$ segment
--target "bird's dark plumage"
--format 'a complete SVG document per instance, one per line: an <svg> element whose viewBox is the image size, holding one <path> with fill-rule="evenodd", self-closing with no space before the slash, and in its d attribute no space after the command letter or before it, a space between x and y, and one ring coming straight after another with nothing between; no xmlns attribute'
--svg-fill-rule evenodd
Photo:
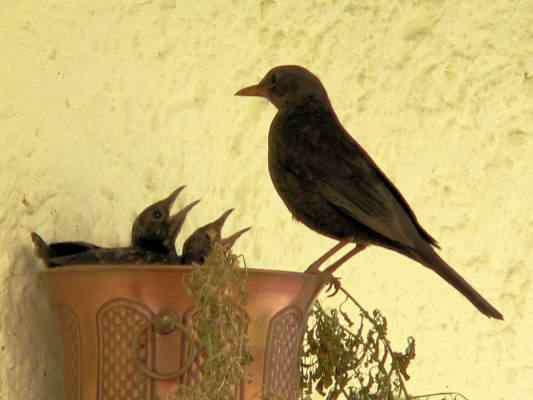
<svg viewBox="0 0 533 400"><path fill-rule="evenodd" d="M48 267L57 267L76 264L100 264L147 263L157 263L180 264L182 258L176 254L175 241L183 225L188 213L200 200L195 201L187 205L174 215L170 216L170 211L178 195L186 186L181 186L164 199L149 206L140 213L133 223L131 235L131 243L129 247L109 248L104 248L85 242L59 242L48 244L36 233L32 233L32 238L37 254Z"/></svg>
<svg viewBox="0 0 533 400"><path fill-rule="evenodd" d="M104 248L84 242L59 242L48 244L36 233L32 232L31 236L34 244L36 253L43 261L47 267L52 268L62 267L72 265L95 264L145 264L154 263L181 264L182 258L174 253L163 254L132 246L115 248Z"/></svg>
<svg viewBox="0 0 533 400"><path fill-rule="evenodd" d="M168 239L171 235L170 231L171 223L170 211L178 195L186 186L181 186L172 192L168 197L153 204L144 209L137 217L134 222L132 227L131 242L132 246L159 253L167 253L169 250L167 246Z"/></svg>
<svg viewBox="0 0 533 400"><path fill-rule="evenodd" d="M148 264L152 263L163 264L174 264L180 265L182 260L179 256L158 253L135 247L108 248L97 248L66 256L50 258L49 268L71 265L96 264Z"/></svg>
<svg viewBox="0 0 533 400"><path fill-rule="evenodd" d="M503 319L502 315L445 262L432 248L438 246L436 241L420 224L406 200L365 151L346 131L335 114L325 90L318 78L303 67L295 66L281 66L270 70L259 84L240 90L237 95L266 97L277 107L278 111L270 127L268 143L268 159L270 176L278 193L294 217L310 228L326 236L343 241L349 240L363 246L374 244L393 250L413 259L433 270L463 294L484 314L490 317Z"/></svg>
<svg viewBox="0 0 533 400"><path fill-rule="evenodd" d="M100 247L91 243L85 242L60 242L48 244L36 232L32 232L31 236L37 256L42 259L46 266L54 266L54 259L58 258L67 257L91 250L99 249Z"/></svg>
<svg viewBox="0 0 533 400"><path fill-rule="evenodd" d="M188 214L200 201L197 200L185 206L177 213L171 216L170 211L178 195L186 186L181 186L164 199L153 204L144 209L134 221L132 229L132 237L131 246L135 247L159 254L176 256L175 241L181 230Z"/></svg>

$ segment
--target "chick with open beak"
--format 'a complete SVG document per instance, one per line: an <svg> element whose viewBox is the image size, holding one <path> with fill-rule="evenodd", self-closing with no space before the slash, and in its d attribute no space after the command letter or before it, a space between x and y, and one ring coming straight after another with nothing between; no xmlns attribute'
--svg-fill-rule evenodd
<svg viewBox="0 0 533 400"><path fill-rule="evenodd" d="M194 201L186 206L176 214L172 216L170 214L171 209L180 193L186 186L181 186L171 193L168 197L153 204L144 209L135 220L132 227L131 240L131 246L152 252L162 254L176 256L175 241L180 232L188 213L200 200Z"/></svg>
<svg viewBox="0 0 533 400"><path fill-rule="evenodd" d="M200 200L195 201L187 205L174 215L170 216L170 211L178 195L186 186L181 186L164 199L153 204L144 209L134 221L132 228L130 245L126 247L104 248L85 242L60 242L48 244L34 231L31 235L37 254L45 263L49 267L57 267L75 264L131 263L158 263L181 264L181 257L176 254L175 242L189 212Z"/></svg>
<svg viewBox="0 0 533 400"><path fill-rule="evenodd" d="M221 237L222 228L228 217L235 209L229 209L214 221L199 228L192 233L186 240L183 245L183 253L182 255L184 264L190 264L194 263L199 264L203 264L211 252L215 243L219 242L225 249L230 249L241 235L251 229L250 227L241 230L225 239Z"/></svg>
<svg viewBox="0 0 533 400"><path fill-rule="evenodd" d="M180 186L164 199L152 204L143 210L137 217L133 223L131 237L131 246L137 247L156 252L163 253L167 251L166 247L163 244L169 234L170 222L170 211L177 197L186 186Z"/></svg>

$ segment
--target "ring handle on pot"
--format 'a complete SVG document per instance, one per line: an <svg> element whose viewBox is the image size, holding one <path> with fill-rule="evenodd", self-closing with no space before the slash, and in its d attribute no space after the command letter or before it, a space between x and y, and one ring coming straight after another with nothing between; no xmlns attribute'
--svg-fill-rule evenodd
<svg viewBox="0 0 533 400"><path fill-rule="evenodd" d="M184 374L192 365L197 357L198 351L196 346L192 346L193 351L190 358L183 367L176 371L165 373L155 371L148 368L145 364L140 351L141 347L140 339L143 332L153 326L156 333L160 335L167 335L174 332L177 329L181 330L190 341L192 343L197 341L189 329L179 322L177 315L172 312L162 312L155 317L154 320L141 327L135 336L134 346L136 346L137 356L136 358L137 364L142 373L154 379L161 380L171 380L176 379Z"/></svg>

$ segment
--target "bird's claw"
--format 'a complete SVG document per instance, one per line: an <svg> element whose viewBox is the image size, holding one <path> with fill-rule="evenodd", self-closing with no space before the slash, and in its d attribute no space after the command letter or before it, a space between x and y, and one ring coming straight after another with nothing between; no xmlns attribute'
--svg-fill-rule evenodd
<svg viewBox="0 0 533 400"><path fill-rule="evenodd" d="M323 285L327 287L325 291L327 293L333 290L333 292L326 297L332 297L336 295L342 286L339 278L333 276L331 272L326 271L314 270L309 271L309 269L305 272L312 274L317 275L322 279Z"/></svg>
<svg viewBox="0 0 533 400"><path fill-rule="evenodd" d="M324 273L326 274L327 286L326 293L332 291L332 293L327 295L327 297L331 297L335 296L338 292L340 290L341 286L340 278L338 278L329 273Z"/></svg>

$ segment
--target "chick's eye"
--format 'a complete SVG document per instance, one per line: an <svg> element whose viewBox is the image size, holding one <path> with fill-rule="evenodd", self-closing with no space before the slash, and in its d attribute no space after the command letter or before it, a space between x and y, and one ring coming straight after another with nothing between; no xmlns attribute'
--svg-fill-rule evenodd
<svg viewBox="0 0 533 400"><path fill-rule="evenodd" d="M271 82L274 86L277 82L277 74L273 73L271 76Z"/></svg>
<svg viewBox="0 0 533 400"><path fill-rule="evenodd" d="M162 214L160 210L155 210L153 213L153 217L156 219L160 219L162 216Z"/></svg>

